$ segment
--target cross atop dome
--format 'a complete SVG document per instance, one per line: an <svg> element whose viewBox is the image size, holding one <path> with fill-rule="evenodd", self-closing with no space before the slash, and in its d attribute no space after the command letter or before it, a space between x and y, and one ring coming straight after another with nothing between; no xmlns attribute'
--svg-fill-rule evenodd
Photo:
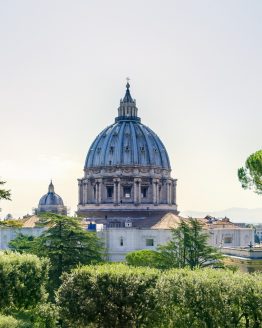
<svg viewBox="0 0 262 328"><path fill-rule="evenodd" d="M129 89L130 89L130 85L129 83L130 79L128 76L126 79L127 82L126 87L126 92L124 97L123 100L124 103L133 103L134 101L131 96Z"/></svg>

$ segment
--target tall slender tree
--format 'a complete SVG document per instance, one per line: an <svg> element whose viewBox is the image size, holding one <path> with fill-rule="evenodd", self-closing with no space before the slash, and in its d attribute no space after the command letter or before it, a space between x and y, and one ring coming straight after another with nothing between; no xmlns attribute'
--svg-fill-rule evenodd
<svg viewBox="0 0 262 328"><path fill-rule="evenodd" d="M161 257L161 263L162 268L166 268L177 267L182 268L187 266L192 269L196 267L202 267L207 266L214 263L218 261L222 256L217 249L213 247L208 244L209 235L203 230L203 226L197 219L190 219L181 221L181 222L177 228L173 229L172 233L173 237L166 245L159 246L159 250Z"/></svg>

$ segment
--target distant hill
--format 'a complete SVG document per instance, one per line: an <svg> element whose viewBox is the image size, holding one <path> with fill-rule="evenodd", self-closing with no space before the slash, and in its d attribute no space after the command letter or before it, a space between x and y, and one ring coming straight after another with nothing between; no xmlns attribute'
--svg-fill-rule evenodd
<svg viewBox="0 0 262 328"><path fill-rule="evenodd" d="M233 222L241 222L257 224L261 223L262 225L262 208L249 209L245 208L230 208L225 210L217 211L182 211L181 210L180 215L186 217L205 217L206 215L210 215L212 216L221 218L226 216L227 217Z"/></svg>

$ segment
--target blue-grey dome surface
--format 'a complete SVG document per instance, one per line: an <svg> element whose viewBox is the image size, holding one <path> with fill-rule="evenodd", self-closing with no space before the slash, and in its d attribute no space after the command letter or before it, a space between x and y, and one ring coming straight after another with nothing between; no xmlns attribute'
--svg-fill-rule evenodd
<svg viewBox="0 0 262 328"><path fill-rule="evenodd" d="M55 193L48 193L44 195L40 198L39 205L64 205L61 197Z"/></svg>
<svg viewBox="0 0 262 328"><path fill-rule="evenodd" d="M39 206L48 205L64 205L63 202L62 198L57 194L54 191L54 187L51 180L51 182L48 188L48 193L44 195L40 198L39 205Z"/></svg>
<svg viewBox="0 0 262 328"><path fill-rule="evenodd" d="M111 125L102 131L96 138L89 149L86 159L85 168L114 165L128 165L151 166L156 166L167 169L170 169L170 161L166 150L161 140L152 130L136 120L121 120Z"/></svg>
<svg viewBox="0 0 262 328"><path fill-rule="evenodd" d="M116 165L121 166L137 165L140 166L155 166L166 169L171 169L168 154L163 144L160 139L152 130L141 123L137 113L136 101L131 97L129 83L126 84L126 92L124 98L120 100L120 106L118 109L118 116L115 120L115 123L104 129L96 138L92 144L88 152L85 163L85 169L93 167Z"/></svg>

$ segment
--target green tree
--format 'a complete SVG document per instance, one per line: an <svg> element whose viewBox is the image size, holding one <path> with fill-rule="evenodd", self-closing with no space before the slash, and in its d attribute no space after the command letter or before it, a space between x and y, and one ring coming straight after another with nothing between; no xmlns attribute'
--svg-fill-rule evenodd
<svg viewBox="0 0 262 328"><path fill-rule="evenodd" d="M214 263L218 261L222 256L217 249L213 247L208 244L208 240L209 236L205 232L201 223L197 219L190 219L181 221L178 227L172 230L172 238L167 244L159 246L158 250L161 256L160 259L161 260L160 265L163 269L166 269L174 267L183 268L188 266L192 269L196 267L203 267Z"/></svg>
<svg viewBox="0 0 262 328"><path fill-rule="evenodd" d="M49 258L51 265L50 272L50 276L52 284L52 288L57 288L60 283L60 277L63 272L68 272L73 268L80 264L88 264L100 262L103 260L103 248L101 242L94 232L85 231L78 219L60 215L48 213L41 218L44 219L46 228L40 237L32 238L20 235L10 243L11 248L18 251L26 252L35 254L41 257L45 257Z"/></svg>
<svg viewBox="0 0 262 328"><path fill-rule="evenodd" d="M242 188L246 189L250 189L254 191L254 192L258 194L262 194L262 150L260 150L250 155L247 159L244 166L238 169L238 178L242 185Z"/></svg>
<svg viewBox="0 0 262 328"><path fill-rule="evenodd" d="M0 200L3 199L7 200L11 200L11 195L10 190L0 189ZM1 181L0 179L0 186L5 184L6 183L5 181Z"/></svg>

